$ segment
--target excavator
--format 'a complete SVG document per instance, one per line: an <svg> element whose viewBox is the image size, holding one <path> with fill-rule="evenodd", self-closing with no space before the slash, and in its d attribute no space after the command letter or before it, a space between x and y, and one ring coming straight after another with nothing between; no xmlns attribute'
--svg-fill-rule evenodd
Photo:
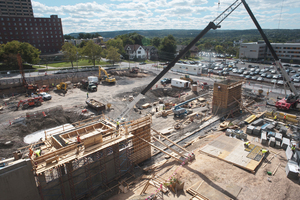
<svg viewBox="0 0 300 200"><path fill-rule="evenodd" d="M99 68L99 80L104 82L105 83L110 84L114 84L116 83L116 79L115 78L110 76L105 69L103 69L100 65ZM105 75L103 76L102 77L101 72L104 72Z"/></svg>
<svg viewBox="0 0 300 200"><path fill-rule="evenodd" d="M22 106L22 109L26 109L31 106L40 106L42 104L43 100L41 96L37 97L31 98L24 100L20 100L17 106L16 110L18 110L19 107Z"/></svg>
<svg viewBox="0 0 300 200"><path fill-rule="evenodd" d="M190 50L192 46L196 44L209 30L214 29L220 28L221 26L220 24L235 10L239 7L239 5L243 4L245 8L255 25L257 29L261 35L275 60L278 71L281 71L286 82L290 89L293 94L291 99L298 99L298 94L290 79L283 67L274 50L266 36L260 26L250 8L245 0L236 0L216 18L213 21L209 22L207 26L179 53L155 78L144 88L138 96L136 96L132 102L127 105L127 106L117 118L118 121L123 120L125 116L144 96L163 76L180 60L180 58ZM288 96L285 101L285 99L282 100L288 103Z"/></svg>

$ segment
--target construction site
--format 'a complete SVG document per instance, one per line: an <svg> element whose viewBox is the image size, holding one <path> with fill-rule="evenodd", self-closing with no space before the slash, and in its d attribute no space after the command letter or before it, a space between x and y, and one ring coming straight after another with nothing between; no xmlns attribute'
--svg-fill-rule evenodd
<svg viewBox="0 0 300 200"><path fill-rule="evenodd" d="M145 199L198 199L202 200L245 199L300 199L299 172L300 158L299 143L300 139L299 94L287 75L267 38L261 33L276 62L277 70L282 74L290 92L286 95L267 85L246 82L244 78L229 76L221 78L205 74L190 76L181 73L169 71L175 64L205 32L201 32L177 57L164 68L155 68L149 65L125 69L104 69L99 67L97 72L82 73L72 77L62 75L25 78L2 81L0 87L3 96L0 100L1 105L0 148L0 189L1 199L39 199L43 200L58 199L107 199L111 200L128 199L132 200ZM42 96L34 97L38 85L44 85L51 97ZM217 28L223 19L209 23L206 31ZM248 12L247 4L243 1L236 5L237 1L227 9L231 12L243 2ZM171 83L161 82L162 78L171 78ZM223 12L220 16L226 17Z"/></svg>

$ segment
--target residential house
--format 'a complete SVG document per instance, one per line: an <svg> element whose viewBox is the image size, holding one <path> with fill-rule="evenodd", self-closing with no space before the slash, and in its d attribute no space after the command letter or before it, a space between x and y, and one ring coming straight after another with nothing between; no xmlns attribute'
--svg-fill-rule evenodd
<svg viewBox="0 0 300 200"><path fill-rule="evenodd" d="M198 47L196 47L195 45L191 47L190 52L190 54L191 52L190 57L194 57L198 56L199 51ZM183 51L186 46L187 45L177 45L176 51L176 55L177 55L182 51Z"/></svg>
<svg viewBox="0 0 300 200"><path fill-rule="evenodd" d="M137 44L133 45L127 45L125 46L125 50L127 54L128 55L130 60L132 60L136 58L137 59L141 59L145 60L146 58L146 53L145 49L140 45Z"/></svg>
<svg viewBox="0 0 300 200"><path fill-rule="evenodd" d="M152 46L143 46L144 50L145 48L146 54L146 59L153 60L158 60L158 49L157 51L156 47Z"/></svg>

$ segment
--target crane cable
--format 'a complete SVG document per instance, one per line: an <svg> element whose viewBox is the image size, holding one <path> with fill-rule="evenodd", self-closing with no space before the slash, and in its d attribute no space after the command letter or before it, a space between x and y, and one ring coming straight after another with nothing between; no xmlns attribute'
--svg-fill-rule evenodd
<svg viewBox="0 0 300 200"><path fill-rule="evenodd" d="M282 0L281 10L280 13L278 25L278 30L280 26L282 12L284 0Z"/></svg>

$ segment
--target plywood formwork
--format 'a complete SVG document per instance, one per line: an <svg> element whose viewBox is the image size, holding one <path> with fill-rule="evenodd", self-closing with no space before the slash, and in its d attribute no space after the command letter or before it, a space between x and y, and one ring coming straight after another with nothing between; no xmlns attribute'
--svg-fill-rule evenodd
<svg viewBox="0 0 300 200"><path fill-rule="evenodd" d="M235 99L239 100L240 102L242 93L242 87L243 81L236 81L227 79L227 80L221 82L215 83L214 84L213 96L212 107L213 113L216 114L225 113L239 106L238 101L237 103Z"/></svg>
<svg viewBox="0 0 300 200"><path fill-rule="evenodd" d="M147 116L140 119L122 123L119 130L116 129L116 124L110 119L103 116L77 123L74 130L65 131L65 132L51 135L40 148L43 149L42 156L35 158L31 156L33 168L36 175L36 182L42 199L52 199L54 195L57 199L79 199L90 195L96 191L102 194L107 191L109 183L119 179L132 171L134 164L138 164L143 161L151 157L151 145L141 141L136 137L140 137L148 141L151 141L151 116ZM77 142L76 136L80 134L81 143Z"/></svg>

